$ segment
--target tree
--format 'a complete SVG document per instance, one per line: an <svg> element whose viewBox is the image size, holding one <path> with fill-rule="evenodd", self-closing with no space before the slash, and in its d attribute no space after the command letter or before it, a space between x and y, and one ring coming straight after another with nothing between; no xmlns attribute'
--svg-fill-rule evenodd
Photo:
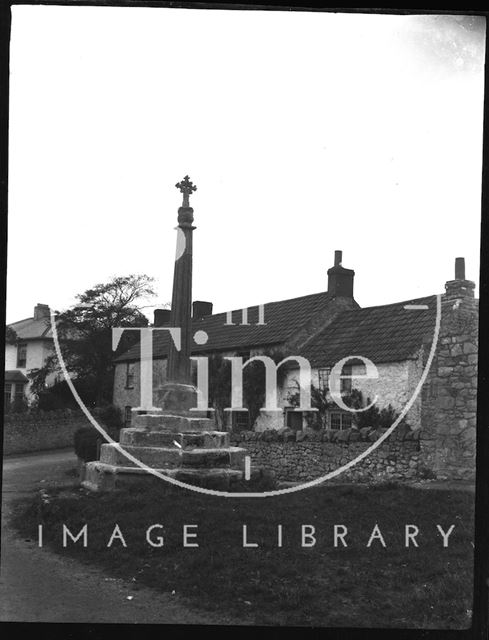
<svg viewBox="0 0 489 640"><path fill-rule="evenodd" d="M208 357L209 369L209 403L216 411L216 423L220 428L224 428L225 422L225 416L224 409L231 406L231 363L219 354L215 354ZM243 371L243 404L248 410L248 424L251 429L260 414L260 410L265 404L266 387L265 382L265 364L260 361L253 361L246 365ZM279 349L269 349L259 355L270 357L276 365L285 357ZM286 364L277 370L277 382L280 387L286 376Z"/></svg>
<svg viewBox="0 0 489 640"><path fill-rule="evenodd" d="M319 388L311 383L311 407L318 411L310 412L305 412L306 425L312 428L327 428L327 415L329 411L337 406L330 397L329 392L327 388ZM288 401L293 407L300 407L300 386L298 381L294 381L297 387L297 391L291 392L288 396Z"/></svg>
<svg viewBox="0 0 489 640"><path fill-rule="evenodd" d="M18 336L14 329L10 326L6 326L5 333L5 343L7 344L14 345L16 344L18 340Z"/></svg>
<svg viewBox="0 0 489 640"><path fill-rule="evenodd" d="M141 303L146 299L155 295L152 285L153 279L145 275L131 275L113 278L110 282L97 285L76 296L78 302L74 307L56 315L56 326L62 357L77 389L83 390L83 394L91 404L100 405L111 402L114 370L113 359L126 350L139 339L137 332L124 332L116 352L112 352L112 329L116 327L143 327L148 325L148 320L141 310ZM32 389L39 399L45 391L47 375L60 372L57 356L53 354L47 360L43 368L33 372L30 377L33 382Z"/></svg>

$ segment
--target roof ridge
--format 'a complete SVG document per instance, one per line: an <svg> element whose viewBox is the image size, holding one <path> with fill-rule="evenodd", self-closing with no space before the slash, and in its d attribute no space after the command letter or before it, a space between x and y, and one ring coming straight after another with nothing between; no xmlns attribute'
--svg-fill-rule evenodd
<svg viewBox="0 0 489 640"><path fill-rule="evenodd" d="M304 300L305 298L309 298L321 295L331 295L326 291L321 291L319 292L280 300L276 300L268 302L249 305L244 307L240 307L210 315L197 319L202 320L207 318L220 316L231 312L232 313L239 311L243 309L250 309L257 308L261 306L268 305L284 303L293 301L298 300Z"/></svg>
<svg viewBox="0 0 489 640"><path fill-rule="evenodd" d="M349 309L342 311L340 315L342 315L346 313L362 311L374 309L394 307L405 304L412 303L417 301L426 300L430 298L434 298L438 295L443 295L441 294L432 294L430 295L423 296L416 298L411 298L402 301L380 305L376 305L365 307L360 307L353 309Z"/></svg>

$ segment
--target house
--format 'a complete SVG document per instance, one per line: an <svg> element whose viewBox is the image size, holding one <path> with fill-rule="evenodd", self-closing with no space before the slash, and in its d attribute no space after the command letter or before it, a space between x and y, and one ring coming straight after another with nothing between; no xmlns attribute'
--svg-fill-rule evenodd
<svg viewBox="0 0 489 640"><path fill-rule="evenodd" d="M420 428L422 419L422 396L415 393L430 351L436 325L437 295L374 307L360 308L353 296L354 271L342 267L342 251L336 251L334 265L328 271L328 291L226 313L212 314L212 304L207 302L193 302L192 336L199 330L207 336L206 344L193 344L192 356L217 354L247 358L275 348L287 354L300 355L308 360L312 369L312 382L316 387L328 390L330 374L335 364L348 357L341 368L341 394L348 395L353 388L361 390L365 398L376 399L378 408L391 406L398 412L414 397L406 419L413 429ZM139 378L139 343L115 360L114 402L126 415L126 425L130 424L131 409L140 403ZM254 425L255 430L288 426L294 429L303 429L305 417L292 406L289 396L297 390L298 367L288 366L286 376L278 391L282 412L262 413ZM463 259L457 259L455 280L446 283L446 292L442 296L442 334L454 313L462 313L468 306L477 316L477 302L473 297L474 283L465 280ZM155 332L153 338L153 373L154 389L164 383L169 340L168 332ZM334 429L346 429L352 426L352 413L339 406L327 413L327 427ZM231 411L224 428L236 430L249 428L247 412ZM156 310L154 327L169 325L170 310ZM376 366L377 377L367 377L365 358Z"/></svg>
<svg viewBox="0 0 489 640"><path fill-rule="evenodd" d="M32 395L30 391L30 382L27 375L30 371L41 368L53 351L53 339L50 324L50 310L48 305L38 303L34 308L33 316L13 323L7 326L15 332L16 340L5 345L4 407L15 400L25 398L28 402L32 400ZM47 380L48 384L54 382L54 375Z"/></svg>

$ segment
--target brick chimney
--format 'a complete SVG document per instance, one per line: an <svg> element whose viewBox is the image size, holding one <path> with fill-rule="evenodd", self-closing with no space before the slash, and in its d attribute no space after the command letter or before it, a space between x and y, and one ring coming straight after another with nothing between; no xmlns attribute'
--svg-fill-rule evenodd
<svg viewBox="0 0 489 640"><path fill-rule="evenodd" d="M158 327L169 326L170 322L171 309L154 309L154 321L153 326Z"/></svg>
<svg viewBox="0 0 489 640"><path fill-rule="evenodd" d="M200 319L206 316L212 315L213 303L204 301L193 301L193 313L192 315L193 319Z"/></svg>
<svg viewBox="0 0 489 640"><path fill-rule="evenodd" d="M474 298L475 282L465 279L465 260L462 256L455 259L455 279L447 281L445 284L445 291L446 289L445 298L447 299L470 298Z"/></svg>
<svg viewBox="0 0 489 640"><path fill-rule="evenodd" d="M334 297L342 297L353 298L353 285L355 272L351 269L347 269L342 266L342 251L336 249L335 253L334 266L329 269L327 273L328 277L328 293Z"/></svg>
<svg viewBox="0 0 489 640"><path fill-rule="evenodd" d="M34 320L38 320L47 319L50 317L50 310L49 305L45 304L37 303L35 307L34 308Z"/></svg>

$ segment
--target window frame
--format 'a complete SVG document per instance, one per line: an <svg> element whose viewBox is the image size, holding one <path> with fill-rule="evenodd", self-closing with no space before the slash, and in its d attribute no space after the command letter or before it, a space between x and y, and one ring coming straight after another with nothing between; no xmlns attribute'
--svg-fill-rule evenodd
<svg viewBox="0 0 489 640"><path fill-rule="evenodd" d="M353 422L352 417L350 413L348 412L337 410L339 411L331 411L329 414L328 424L330 429L337 431L340 431L352 428ZM333 416L339 417L339 426L334 428L333 424ZM347 424L344 424L345 420Z"/></svg>
<svg viewBox="0 0 489 640"><path fill-rule="evenodd" d="M352 391L352 384L353 366L351 365L345 364L342 369L340 380L340 394L350 394Z"/></svg>
<svg viewBox="0 0 489 640"><path fill-rule="evenodd" d="M134 363L132 362L127 362L126 364L125 379L125 389L134 389Z"/></svg>
<svg viewBox="0 0 489 640"><path fill-rule="evenodd" d="M13 383L11 382L5 382L4 385L4 407L7 407L12 401L12 395ZM8 396L7 398L7 394L8 392Z"/></svg>
<svg viewBox="0 0 489 640"><path fill-rule="evenodd" d="M17 346L17 368L26 368L27 360L27 342L23 341L25 342L19 342ZM25 356L21 359L21 353Z"/></svg>
<svg viewBox="0 0 489 640"><path fill-rule="evenodd" d="M13 385L13 397L14 401L21 401L25 399L25 383L21 382L15 382Z"/></svg>
<svg viewBox="0 0 489 640"><path fill-rule="evenodd" d="M332 368L330 367L322 367L318 369L318 387L320 391L329 391L329 380Z"/></svg>

